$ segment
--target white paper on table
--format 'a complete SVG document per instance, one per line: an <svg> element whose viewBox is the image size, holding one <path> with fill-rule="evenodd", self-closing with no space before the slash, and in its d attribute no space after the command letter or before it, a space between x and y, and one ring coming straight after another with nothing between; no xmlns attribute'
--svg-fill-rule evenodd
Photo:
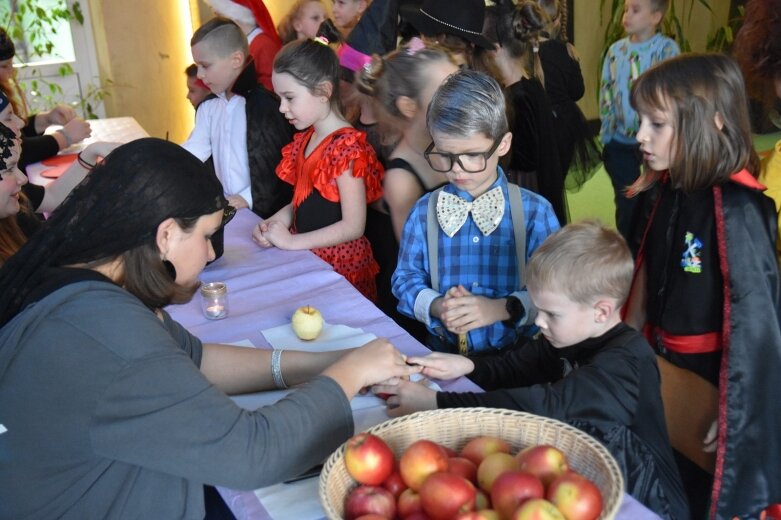
<svg viewBox="0 0 781 520"><path fill-rule="evenodd" d="M335 325L324 323L321 333L315 340L307 341L299 339L293 331L291 325L289 323L261 331L263 335L272 347L276 349L285 349L318 352L331 351L359 347L377 338L375 334L367 333L359 328L354 328L343 325Z"/></svg>

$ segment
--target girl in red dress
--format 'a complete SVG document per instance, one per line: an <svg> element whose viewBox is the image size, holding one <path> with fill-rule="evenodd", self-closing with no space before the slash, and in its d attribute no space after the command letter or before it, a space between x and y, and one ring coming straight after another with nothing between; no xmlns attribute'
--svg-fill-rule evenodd
<svg viewBox="0 0 781 520"><path fill-rule="evenodd" d="M272 77L274 89L281 99L280 111L300 131L282 151L282 159L276 170L278 177L294 186L293 201L254 229L252 238L261 246L292 250L309 249L332 266L370 300L376 301L375 277L379 269L364 233L367 205L381 198L383 169L364 133L353 129L341 114L338 92L339 64L336 55L325 43L315 40L298 40L285 45L275 59Z"/></svg>

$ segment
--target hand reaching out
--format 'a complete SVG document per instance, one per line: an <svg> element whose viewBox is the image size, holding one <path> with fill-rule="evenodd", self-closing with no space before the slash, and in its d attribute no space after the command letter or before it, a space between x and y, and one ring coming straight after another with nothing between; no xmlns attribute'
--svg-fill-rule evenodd
<svg viewBox="0 0 781 520"><path fill-rule="evenodd" d="M372 391L376 394L390 394L386 401L388 414L393 417L397 417L424 410L437 409L436 396L436 391L429 388L421 383L412 382L405 380L400 380L395 384L379 384L372 387Z"/></svg>
<svg viewBox="0 0 781 520"><path fill-rule="evenodd" d="M96 164L116 148L121 145L121 143L111 142L101 142L90 143L80 154L85 161L90 164Z"/></svg>
<svg viewBox="0 0 781 520"><path fill-rule="evenodd" d="M62 131L67 137L71 145L79 142L91 135L91 127L87 122L79 118L74 118L67 122L63 127Z"/></svg>
<svg viewBox="0 0 781 520"><path fill-rule="evenodd" d="M474 363L467 357L460 355L435 352L426 356L416 357L409 357L406 362L423 367L421 373L426 377L443 380L448 380L457 378L470 373L474 370Z"/></svg>
<svg viewBox="0 0 781 520"><path fill-rule="evenodd" d="M331 377L344 389L347 396L351 398L363 388L382 382L400 380L404 377L421 371L421 367L406 364L406 357L384 338L379 338L351 351L328 368L322 373Z"/></svg>
<svg viewBox="0 0 781 520"><path fill-rule="evenodd" d="M472 295L464 286L460 285L447 290L442 303L441 319L446 328L453 333L462 334L481 327L487 326L502 320L506 314L504 299L493 299L482 296Z"/></svg>
<svg viewBox="0 0 781 520"><path fill-rule="evenodd" d="M38 117L44 117L45 121L50 125L64 125L77 117L76 111L67 105L59 104L47 112L40 113Z"/></svg>

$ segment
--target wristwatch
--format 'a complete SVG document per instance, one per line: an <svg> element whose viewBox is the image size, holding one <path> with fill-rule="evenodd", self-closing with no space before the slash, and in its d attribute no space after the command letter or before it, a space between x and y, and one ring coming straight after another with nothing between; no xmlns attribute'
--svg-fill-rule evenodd
<svg viewBox="0 0 781 520"><path fill-rule="evenodd" d="M525 314L525 310L521 301L516 297L511 295L506 298L506 309L510 317L503 323L509 327L515 327L518 322Z"/></svg>

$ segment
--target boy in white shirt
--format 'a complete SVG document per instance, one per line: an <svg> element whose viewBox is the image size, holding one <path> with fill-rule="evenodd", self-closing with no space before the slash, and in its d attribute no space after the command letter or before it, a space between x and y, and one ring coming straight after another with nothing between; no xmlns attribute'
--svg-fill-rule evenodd
<svg viewBox="0 0 781 520"><path fill-rule="evenodd" d="M249 57L246 37L235 23L227 19L217 17L197 29L191 40L193 58L198 68L198 78L204 82L213 94L200 104L197 110L195 128L182 146L203 161L211 159L216 173L223 185L226 197L231 205L237 208L247 207L260 216L267 218L288 203L292 196L292 188L276 176L275 169L281 158L281 150L292 138L292 128L279 111L279 99L257 83L253 64Z"/></svg>

